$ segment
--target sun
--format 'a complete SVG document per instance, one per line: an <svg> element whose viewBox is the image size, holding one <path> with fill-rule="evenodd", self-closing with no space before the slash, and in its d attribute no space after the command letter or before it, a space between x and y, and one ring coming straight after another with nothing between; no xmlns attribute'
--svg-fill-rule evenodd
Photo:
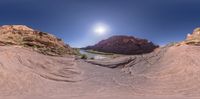
<svg viewBox="0 0 200 99"><path fill-rule="evenodd" d="M94 29L94 31L95 33L101 35L105 34L106 32L106 28L101 26L97 27Z"/></svg>
<svg viewBox="0 0 200 99"><path fill-rule="evenodd" d="M104 24L99 24L95 26L94 29L94 33L98 35L105 35L108 31L108 29L106 25Z"/></svg>

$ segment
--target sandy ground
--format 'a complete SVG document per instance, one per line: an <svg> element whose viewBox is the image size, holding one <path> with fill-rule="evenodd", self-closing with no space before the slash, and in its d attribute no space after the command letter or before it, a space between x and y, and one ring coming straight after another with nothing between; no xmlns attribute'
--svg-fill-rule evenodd
<svg viewBox="0 0 200 99"><path fill-rule="evenodd" d="M63 57L54 57L42 55L33 51L26 49L12 46L8 47L5 46L0 48L0 99L70 99L199 99L200 92L199 73L198 63L200 58L198 52L200 48L198 47L179 47L177 48L173 47L169 49L155 52L157 54L152 54L146 55L141 58L141 56L123 57L118 58L111 61L106 60L102 61L103 66L97 62L95 64L86 62L82 60L75 60L75 58L71 56ZM149 61L147 63L142 59L147 58L147 56L150 62L156 62L149 65ZM156 57L149 58L152 55ZM114 66L115 64L115 68L108 66ZM181 51L183 53L178 53ZM127 58L129 60L127 63ZM137 62L137 64L133 63ZM116 66L121 65L118 67Z"/></svg>

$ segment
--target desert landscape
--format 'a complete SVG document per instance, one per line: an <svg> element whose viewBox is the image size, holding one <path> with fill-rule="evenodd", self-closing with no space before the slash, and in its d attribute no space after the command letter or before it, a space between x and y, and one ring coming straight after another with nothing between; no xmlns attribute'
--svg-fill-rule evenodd
<svg viewBox="0 0 200 99"><path fill-rule="evenodd" d="M1 32L0 40L1 44L0 49L0 95L2 99L53 99L162 99L198 99L200 96L199 82L200 82L199 53L200 47L198 46L200 39L200 29L198 28L188 35L186 40L181 42L165 45L167 46L159 47L151 43L146 46L138 45L148 43L140 43L147 40L124 36L117 36L117 38L113 40L108 39L103 41L100 45L102 46L111 45L118 45L117 43L122 44L118 47L133 45L139 47L132 50L137 50L144 49L144 47L153 48L150 52L146 53L146 50L141 50L144 52L136 53L130 53L130 55L124 55L119 53L115 54L106 54L104 58L99 59L89 58L83 58L83 55L75 50L58 38L50 34L38 31L22 25L8 25L0 27L0 34ZM96 44L95 47L91 47L90 49L97 47L100 44ZM95 55L102 54L99 53Z"/></svg>
<svg viewBox="0 0 200 99"><path fill-rule="evenodd" d="M0 99L200 99L200 12L200 0L0 0L0 93Z"/></svg>

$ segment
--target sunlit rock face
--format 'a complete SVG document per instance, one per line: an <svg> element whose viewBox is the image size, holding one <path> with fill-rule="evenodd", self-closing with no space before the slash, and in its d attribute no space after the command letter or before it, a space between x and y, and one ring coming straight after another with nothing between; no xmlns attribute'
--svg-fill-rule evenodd
<svg viewBox="0 0 200 99"><path fill-rule="evenodd" d="M0 27L0 44L1 46L8 45L17 45L34 49L36 51L44 54L47 55L59 56L67 54L73 54L73 50L60 39L56 37L53 35L46 33L35 30L23 25L5 25Z"/></svg>
<svg viewBox="0 0 200 99"><path fill-rule="evenodd" d="M200 45L200 28L196 28L193 32L192 34L188 34L186 39L185 42L186 44L193 45Z"/></svg>
<svg viewBox="0 0 200 99"><path fill-rule="evenodd" d="M187 36L187 40L198 39L200 39L200 28L196 28L193 32L192 34L188 34Z"/></svg>
<svg viewBox="0 0 200 99"><path fill-rule="evenodd" d="M34 31L34 30L24 25L4 25L0 27L1 31L12 31L16 30L29 31Z"/></svg>
<svg viewBox="0 0 200 99"><path fill-rule="evenodd" d="M90 49L98 51L110 53L125 54L140 54L152 52L154 49L158 47L158 46L155 45L151 42L145 39L141 39L133 37L134 36L128 36L120 35L118 36L113 36L105 40L100 41L100 42L93 46L90 46L86 47L86 49Z"/></svg>

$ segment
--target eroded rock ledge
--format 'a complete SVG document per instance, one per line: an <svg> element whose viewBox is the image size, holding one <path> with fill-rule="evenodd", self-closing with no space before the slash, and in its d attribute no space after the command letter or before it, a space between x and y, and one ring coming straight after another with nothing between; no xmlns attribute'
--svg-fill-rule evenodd
<svg viewBox="0 0 200 99"><path fill-rule="evenodd" d="M0 27L0 44L1 46L8 45L17 45L31 48L40 53L47 55L58 56L62 56L68 54L74 54L74 52L72 48L70 48L70 46L66 44L59 38L55 37L55 36L48 33L47 33L32 29L26 26L22 25L5 25Z"/></svg>

